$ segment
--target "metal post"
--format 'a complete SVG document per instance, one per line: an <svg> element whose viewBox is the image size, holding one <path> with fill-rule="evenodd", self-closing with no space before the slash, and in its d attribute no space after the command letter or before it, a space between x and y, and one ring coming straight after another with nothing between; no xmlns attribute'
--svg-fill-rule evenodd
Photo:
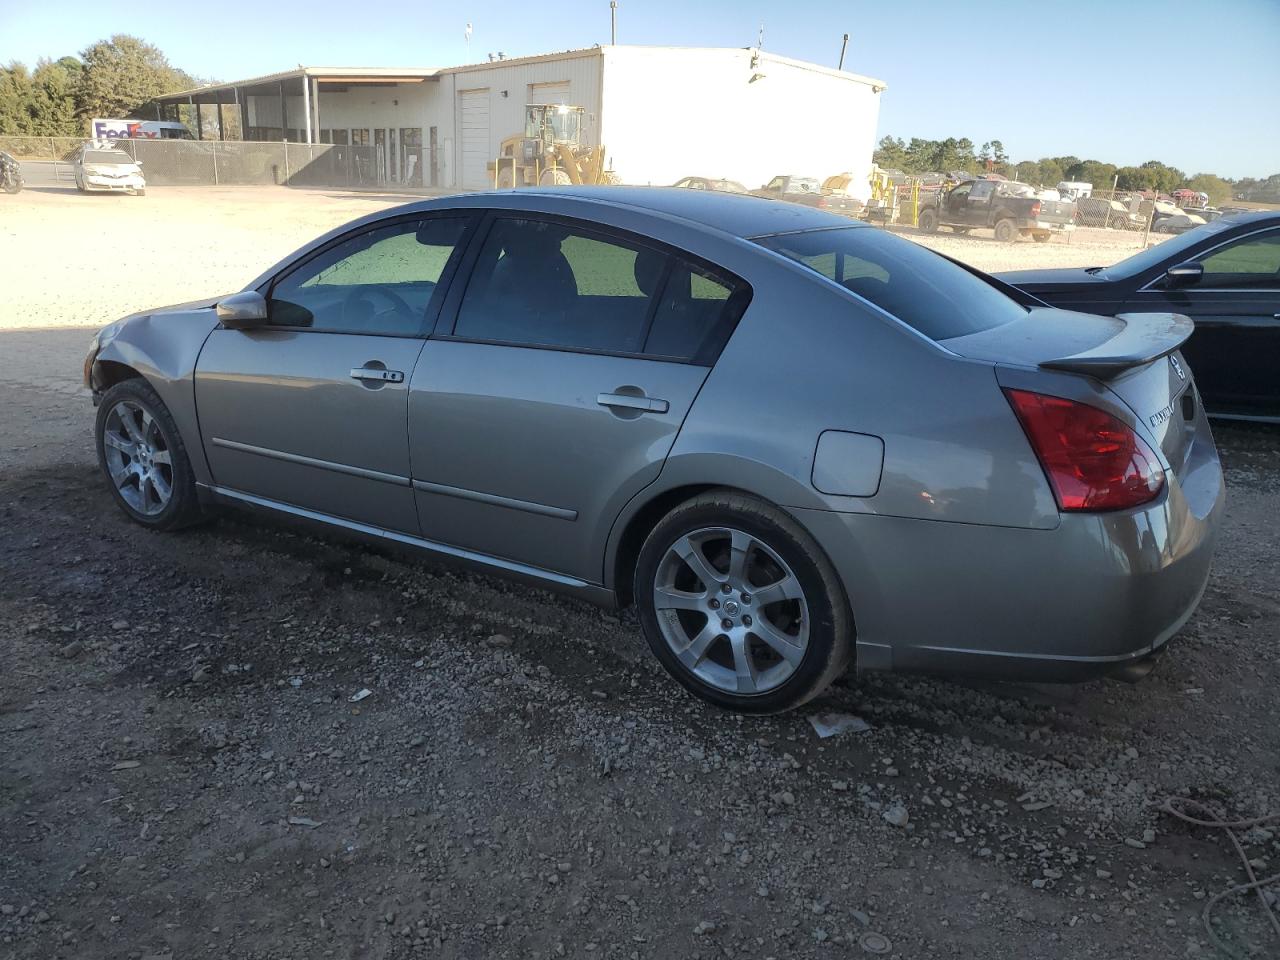
<svg viewBox="0 0 1280 960"><path fill-rule="evenodd" d="M281 124L282 140L287 142L288 138L287 111L287 107L283 81L279 81L279 98L281 117Z"/></svg>
<svg viewBox="0 0 1280 960"><path fill-rule="evenodd" d="M197 140L203 140L203 135L200 110L199 105L194 102L193 98L189 95L189 105L194 112Z"/></svg>
<svg viewBox="0 0 1280 960"><path fill-rule="evenodd" d="M215 105L217 124L217 138L220 142L225 139L224 133L223 122L221 96L220 90L215 93L216 99Z"/></svg>
<svg viewBox="0 0 1280 960"><path fill-rule="evenodd" d="M320 118L319 83L318 78L311 78L312 90L311 99L314 118L314 128L317 140L319 139L321 126Z"/></svg>
<svg viewBox="0 0 1280 960"><path fill-rule="evenodd" d="M842 70L847 48L849 38L849 34L845 33L843 36L841 49L838 66L838 69Z"/></svg>
<svg viewBox="0 0 1280 960"><path fill-rule="evenodd" d="M312 144L312 122L311 109L310 86L309 79L304 72L302 79L303 95L303 105L305 120L305 143Z"/></svg>
<svg viewBox="0 0 1280 960"><path fill-rule="evenodd" d="M249 139L248 107L247 100L243 102L240 100L238 87L233 88L236 103L240 115L241 129L241 138L242 142Z"/></svg>
<svg viewBox="0 0 1280 960"><path fill-rule="evenodd" d="M617 45L617 12L618 4L617 0L611 0L610 4L611 12L611 45Z"/></svg>

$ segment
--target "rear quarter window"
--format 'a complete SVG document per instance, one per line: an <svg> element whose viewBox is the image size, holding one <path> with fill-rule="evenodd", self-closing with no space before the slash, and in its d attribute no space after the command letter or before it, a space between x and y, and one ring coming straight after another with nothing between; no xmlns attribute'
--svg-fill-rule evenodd
<svg viewBox="0 0 1280 960"><path fill-rule="evenodd" d="M852 227L761 237L756 242L805 266L868 301L932 340L939 341L992 329L1025 316L1027 309L980 277L913 242L871 227Z"/></svg>

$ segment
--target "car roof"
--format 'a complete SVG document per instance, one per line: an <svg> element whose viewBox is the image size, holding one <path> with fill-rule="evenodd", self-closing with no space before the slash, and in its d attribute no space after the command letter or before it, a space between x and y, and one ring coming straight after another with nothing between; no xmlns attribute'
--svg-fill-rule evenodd
<svg viewBox="0 0 1280 960"><path fill-rule="evenodd" d="M695 191L672 187L603 186L588 187L525 188L463 195L450 199L464 202L465 206L484 206L486 200L502 198L496 205L510 210L512 199L537 196L561 201L564 214L590 219L592 206L605 205L642 211L696 223L744 239L781 233L837 227L858 227L866 225L813 207L746 195L711 191ZM441 204L430 201L428 209Z"/></svg>

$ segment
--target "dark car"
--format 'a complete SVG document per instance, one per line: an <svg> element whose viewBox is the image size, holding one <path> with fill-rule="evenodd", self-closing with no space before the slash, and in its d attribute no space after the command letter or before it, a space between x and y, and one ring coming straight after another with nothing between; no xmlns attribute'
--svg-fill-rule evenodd
<svg viewBox="0 0 1280 960"><path fill-rule="evenodd" d="M780 200L819 208L828 212L849 217L859 217L864 205L858 200L824 188L822 184L816 177L789 175L779 175L757 190L751 191L752 195L768 199Z"/></svg>
<svg viewBox="0 0 1280 960"><path fill-rule="evenodd" d="M919 228L928 233L935 232L942 224L963 235L976 228L992 228L996 241L1013 242L1021 236L1031 236L1038 242L1048 241L1054 232L1068 232L1075 229L1075 203L1040 199L1029 185L1014 181L969 180L944 192L940 191L927 201L922 197L918 220Z"/></svg>
<svg viewBox="0 0 1280 960"><path fill-rule="evenodd" d="M1025 270L999 274L999 278L1058 308L1107 315L1172 312L1192 317L1197 329L1181 349L1196 374L1197 385L1207 411L1215 417L1280 421L1280 213L1255 212L1222 216L1106 268Z"/></svg>

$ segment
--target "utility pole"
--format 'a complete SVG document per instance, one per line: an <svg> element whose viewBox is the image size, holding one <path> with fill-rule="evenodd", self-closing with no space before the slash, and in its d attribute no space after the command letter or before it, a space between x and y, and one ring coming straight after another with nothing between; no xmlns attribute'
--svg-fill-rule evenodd
<svg viewBox="0 0 1280 960"><path fill-rule="evenodd" d="M842 70L847 48L849 38L849 34L845 33L843 36L841 49L838 66L838 69Z"/></svg>
<svg viewBox="0 0 1280 960"><path fill-rule="evenodd" d="M617 0L610 0L611 18L611 45L617 45L617 12L618 4Z"/></svg>

